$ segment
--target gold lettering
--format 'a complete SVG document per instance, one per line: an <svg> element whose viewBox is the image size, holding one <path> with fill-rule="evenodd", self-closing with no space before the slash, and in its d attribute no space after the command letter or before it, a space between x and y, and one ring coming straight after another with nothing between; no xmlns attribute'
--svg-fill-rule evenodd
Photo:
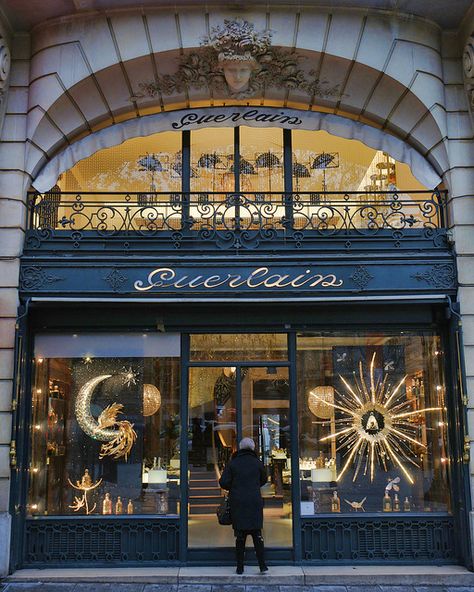
<svg viewBox="0 0 474 592"><path fill-rule="evenodd" d="M321 285L324 287L339 287L343 285L343 280L341 279L338 280L336 276L333 274L329 274L324 277L324 280Z"/></svg>
<svg viewBox="0 0 474 592"><path fill-rule="evenodd" d="M312 277L309 279L314 280L310 283L310 287L315 287L320 284L323 280L324 278L325 277L320 274L318 274Z"/></svg>
<svg viewBox="0 0 474 592"><path fill-rule="evenodd" d="M195 288L200 286L204 284L204 283L205 282L201 281L203 277L202 275L199 275L189 282L188 286L191 288Z"/></svg>
<svg viewBox="0 0 474 592"><path fill-rule="evenodd" d="M232 274L228 274L229 283L229 287L234 288L240 287L241 286L246 283L246 280L242 280L242 276L237 274L233 275ZM230 279L233 278L235 279Z"/></svg>
<svg viewBox="0 0 474 592"><path fill-rule="evenodd" d="M145 292L157 288L173 288L177 289L188 288L192 289L202 287L211 290L227 284L229 288L235 289L244 286L250 289L263 288L299 288L306 286L313 288L318 286L325 287L340 287L345 283L334 274L311 274L311 269L307 269L302 273L292 278L291 274L280 274L276 273L269 275L270 271L269 267L263 266L251 271L244 276L240 274L213 275L207 276L200 274L190 278L189 274L183 275L177 279L175 270L168 268L157 268L148 275L147 280L148 284L140 280L135 281L134 288L138 291Z"/></svg>
<svg viewBox="0 0 474 592"><path fill-rule="evenodd" d="M281 288L291 285L291 281L286 283L282 283L286 279L287 279L291 276L287 275L283 275L276 274L269 276L265 281L265 287L270 288L276 287ZM277 278L276 281L269 281L273 279L271 278Z"/></svg>
<svg viewBox="0 0 474 592"><path fill-rule="evenodd" d="M248 287L251 288L256 288L260 286L265 285L265 280L262 281L258 283L253 284L251 283L252 279L258 277L258 276L262 277L262 275L265 276L268 272L269 271L267 267L260 267L262 268L258 268L251 273L248 278L246 282Z"/></svg>
<svg viewBox="0 0 474 592"><path fill-rule="evenodd" d="M212 275L214 276L209 276L204 282L204 287L209 288L215 288L220 286L226 283L228 279L228 277L224 279L220 278L222 277L218 275ZM212 284L211 285L211 281L215 281L218 283Z"/></svg>
<svg viewBox="0 0 474 592"><path fill-rule="evenodd" d="M171 284L166 285L165 282L169 282L176 277L174 270L167 268L158 268L149 274L147 280L149 285L144 287L142 280L137 280L134 284L135 289L139 291L148 291L155 287L167 287ZM155 280L155 276L157 276L159 280Z"/></svg>
<svg viewBox="0 0 474 592"><path fill-rule="evenodd" d="M310 280L306 274L310 273L310 269L306 269L305 274L302 274L293 279L290 284L293 287L300 287L302 286ZM297 283L297 282L302 279L303 280L301 283Z"/></svg>
<svg viewBox="0 0 474 592"><path fill-rule="evenodd" d="M179 289L184 288L188 286L189 276L185 275L183 276L174 282L173 287Z"/></svg>

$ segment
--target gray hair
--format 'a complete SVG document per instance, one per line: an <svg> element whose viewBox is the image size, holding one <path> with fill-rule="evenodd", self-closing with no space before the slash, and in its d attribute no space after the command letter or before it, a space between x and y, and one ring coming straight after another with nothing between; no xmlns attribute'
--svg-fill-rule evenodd
<svg viewBox="0 0 474 592"><path fill-rule="evenodd" d="M250 438L249 437L245 437L240 441L239 445L239 449L241 450L245 449L249 449L253 451L255 450L255 445L254 441Z"/></svg>

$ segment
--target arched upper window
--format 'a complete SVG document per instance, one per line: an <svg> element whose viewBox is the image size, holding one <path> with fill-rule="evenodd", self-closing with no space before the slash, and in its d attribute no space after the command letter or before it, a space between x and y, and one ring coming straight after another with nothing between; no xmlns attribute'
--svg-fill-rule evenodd
<svg viewBox="0 0 474 592"><path fill-rule="evenodd" d="M340 138L323 131L284 130L280 128L258 128L242 126L235 128L209 128L188 132L163 132L148 136L130 139L119 145L101 150L79 162L61 176L58 185L62 191L93 192L208 192L212 193L247 192L251 193L292 192L356 192L373 193L383 191L409 191L426 189L411 173L408 165L396 161L387 154L368 147L359 141Z"/></svg>

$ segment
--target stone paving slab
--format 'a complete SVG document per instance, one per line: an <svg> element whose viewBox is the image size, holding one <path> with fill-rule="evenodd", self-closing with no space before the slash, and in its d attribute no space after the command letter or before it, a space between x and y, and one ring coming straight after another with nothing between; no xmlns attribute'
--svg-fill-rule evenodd
<svg viewBox="0 0 474 592"><path fill-rule="evenodd" d="M325 585L314 586L298 585L293 586L285 585L281 586L274 584L173 584L116 584L112 586L101 583L80 583L76 584L69 582L10 582L0 588L1 592L113 592L162 592L474 592L474 587L456 586L441 586L437 585L429 586L359 586Z"/></svg>
<svg viewBox="0 0 474 592"><path fill-rule="evenodd" d="M73 568L47 569L24 569L16 571L5 580L8 582L28 582L32 581L43 582L54 582L58 581L75 583L88 582L100 582L105 585L117 583L122 584L129 582L133 584L139 583L150 584L154 583L165 584L177 584L180 567L152 568L126 568L118 567L116 568Z"/></svg>
<svg viewBox="0 0 474 592"><path fill-rule="evenodd" d="M0 592L474 592L474 574L459 566L328 566L322 567L270 566L270 571L262 576L256 566L245 567L244 575L236 575L232 566L213 567L127 568L87 568L19 570L0 583Z"/></svg>
<svg viewBox="0 0 474 592"><path fill-rule="evenodd" d="M185 584L218 584L269 585L269 584L280 585L288 584L289 585L304 584L304 573L301 567L293 566L274 566L270 567L270 571L263 575L259 571L258 566L246 566L243 575L236 575L234 567L224 566L226 567L201 568L203 567L184 567L179 569L178 581L180 585Z"/></svg>
<svg viewBox="0 0 474 592"><path fill-rule="evenodd" d="M436 585L448 586L454 583L458 586L474 586L474 573L469 571L463 566L446 566L331 566L303 566L305 584L314 586L328 584L350 586L354 589L349 592L359 592L356 586L362 586L361 592L371 592L370 586L378 586L385 592L404 592L395 588L408 585L415 586L431 585L432 592L438 592L432 587Z"/></svg>

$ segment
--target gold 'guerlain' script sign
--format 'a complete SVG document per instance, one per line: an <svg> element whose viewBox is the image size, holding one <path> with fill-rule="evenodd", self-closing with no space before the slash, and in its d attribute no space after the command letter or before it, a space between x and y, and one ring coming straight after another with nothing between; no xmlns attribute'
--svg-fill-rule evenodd
<svg viewBox="0 0 474 592"><path fill-rule="evenodd" d="M213 270L201 270L197 272L188 269L180 270L164 267L153 270L148 276L146 283L140 280L134 281L134 289L140 292L146 292L154 290L173 289L189 289L194 290L199 288L209 290L224 289L280 289L313 288L319 287L324 288L335 288L343 286L343 281L334 274L327 274L315 273L310 269L305 269L300 272L291 271L280 273L274 273L267 267L261 267L247 271L238 270L234 273L220 273Z"/></svg>

